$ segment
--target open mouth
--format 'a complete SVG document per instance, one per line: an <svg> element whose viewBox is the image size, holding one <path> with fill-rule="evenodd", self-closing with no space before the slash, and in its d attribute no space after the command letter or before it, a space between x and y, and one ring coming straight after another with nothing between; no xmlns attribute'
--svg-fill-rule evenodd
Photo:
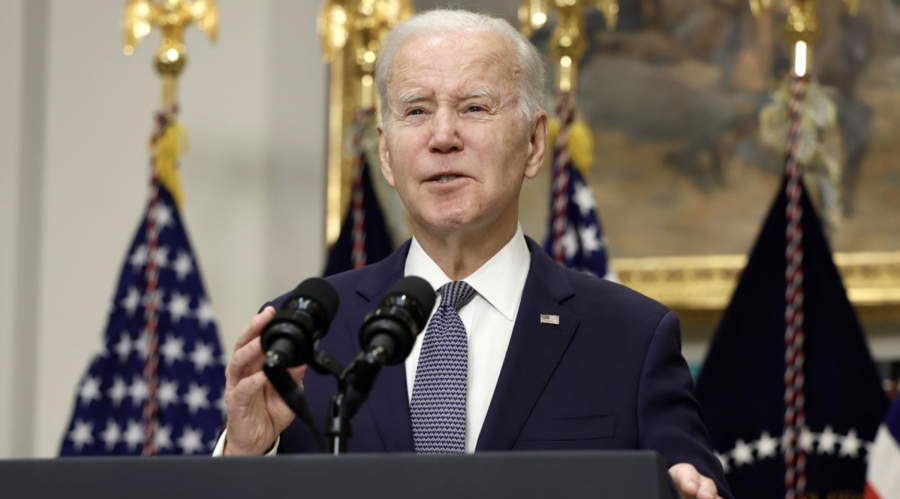
<svg viewBox="0 0 900 499"><path fill-rule="evenodd" d="M441 183L445 183L456 179L460 177L461 176L457 175L450 174L448 175L440 175L432 178L431 181Z"/></svg>

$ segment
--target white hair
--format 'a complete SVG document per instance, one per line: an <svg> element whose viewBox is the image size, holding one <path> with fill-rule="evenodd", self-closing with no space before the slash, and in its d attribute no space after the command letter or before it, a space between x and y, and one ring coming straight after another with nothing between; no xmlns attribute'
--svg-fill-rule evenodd
<svg viewBox="0 0 900 499"><path fill-rule="evenodd" d="M389 105L387 93L392 60L408 38L425 33L441 33L469 31L496 33L513 43L518 57L519 110L525 120L530 122L543 108L542 103L545 73L541 57L529 40L505 20L478 13L462 10L437 9L416 14L396 26L386 37L379 51L375 76L382 107L382 121L387 117Z"/></svg>

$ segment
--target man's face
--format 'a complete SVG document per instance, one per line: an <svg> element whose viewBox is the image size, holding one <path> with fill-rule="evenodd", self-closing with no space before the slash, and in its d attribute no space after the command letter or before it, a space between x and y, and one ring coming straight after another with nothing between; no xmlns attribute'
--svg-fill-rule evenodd
<svg viewBox="0 0 900 499"><path fill-rule="evenodd" d="M496 34L462 32L411 36L394 56L388 79L388 109L380 136L380 149L383 172L389 184L395 187L411 215L414 229L440 233L459 231L479 231L513 227L518 217L518 196L524 179L536 176L541 166L546 132L546 114L540 113L527 124L519 110L517 58L511 42Z"/></svg>

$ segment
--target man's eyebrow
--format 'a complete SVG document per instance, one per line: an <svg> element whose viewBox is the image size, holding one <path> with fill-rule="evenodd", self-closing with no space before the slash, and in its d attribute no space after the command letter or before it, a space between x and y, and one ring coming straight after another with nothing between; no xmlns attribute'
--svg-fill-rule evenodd
<svg viewBox="0 0 900 499"><path fill-rule="evenodd" d="M416 103L426 99L422 94L411 93L401 95L398 99L398 104L403 105L407 105Z"/></svg>
<svg viewBox="0 0 900 499"><path fill-rule="evenodd" d="M485 98L490 100L495 101L499 100L499 96L495 91L488 89L478 89L471 91L464 94L460 97L460 100L465 100L481 98Z"/></svg>

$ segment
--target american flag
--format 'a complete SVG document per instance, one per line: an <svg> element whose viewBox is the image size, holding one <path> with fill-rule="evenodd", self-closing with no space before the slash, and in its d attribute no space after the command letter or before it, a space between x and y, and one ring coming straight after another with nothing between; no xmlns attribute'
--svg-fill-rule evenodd
<svg viewBox="0 0 900 499"><path fill-rule="evenodd" d="M108 455L211 454L224 416L224 367L213 309L205 293L198 264L194 256L176 203L166 185L154 175L151 185L151 198L123 266L102 340L78 388L72 418L64 435L60 455L67 456ZM174 111L159 114L157 138L163 135L174 118Z"/></svg>
<svg viewBox="0 0 900 499"><path fill-rule="evenodd" d="M551 207L550 228L545 244L545 250L559 263L567 267L601 277L608 277L609 272L607 251L593 193L578 169L574 167L568 149L569 136L568 131L573 121L573 110L571 106L569 93L561 93L559 100L558 113L560 124L560 132L553 149L553 176L551 188Z"/></svg>
<svg viewBox="0 0 900 499"><path fill-rule="evenodd" d="M870 451L871 456L868 461L867 479L864 494L864 499L886 499L900 497L900 395L894 401L877 433Z"/></svg>

